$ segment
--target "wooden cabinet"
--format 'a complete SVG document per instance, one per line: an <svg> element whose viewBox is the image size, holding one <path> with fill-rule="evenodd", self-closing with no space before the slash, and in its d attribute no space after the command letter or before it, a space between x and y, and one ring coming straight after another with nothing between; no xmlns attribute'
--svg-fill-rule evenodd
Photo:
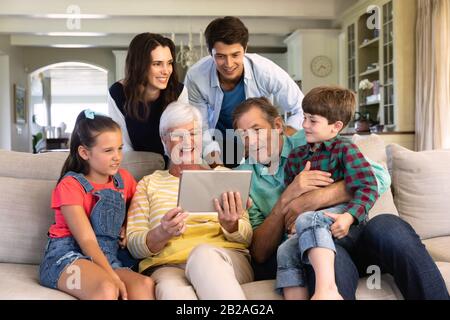
<svg viewBox="0 0 450 320"><path fill-rule="evenodd" d="M343 14L340 20L345 41L341 54L345 55L346 66L342 69L345 74L340 78L347 82L341 84L357 92L359 113L370 113L371 119L383 124L386 130L397 132L414 132L415 76L415 25L417 5L415 1L405 0L373 0L369 1L360 1ZM365 90L360 88L360 83L366 79L373 87Z"/></svg>
<svg viewBox="0 0 450 320"><path fill-rule="evenodd" d="M49 138L47 139L46 140L46 150L68 150L69 146L69 139L67 138Z"/></svg>

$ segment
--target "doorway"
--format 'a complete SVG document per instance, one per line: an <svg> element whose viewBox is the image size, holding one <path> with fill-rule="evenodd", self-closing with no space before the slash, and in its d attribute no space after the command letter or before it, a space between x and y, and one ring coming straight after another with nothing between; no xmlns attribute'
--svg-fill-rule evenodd
<svg viewBox="0 0 450 320"><path fill-rule="evenodd" d="M68 149L68 139L73 130L77 116L83 109L90 109L98 113L108 114L107 98L108 94L108 77L107 70L91 64L76 62L64 62L50 65L39 69L30 74L30 108L32 115L31 133L33 137L33 148L35 152L51 149ZM42 132L42 140L35 136Z"/></svg>

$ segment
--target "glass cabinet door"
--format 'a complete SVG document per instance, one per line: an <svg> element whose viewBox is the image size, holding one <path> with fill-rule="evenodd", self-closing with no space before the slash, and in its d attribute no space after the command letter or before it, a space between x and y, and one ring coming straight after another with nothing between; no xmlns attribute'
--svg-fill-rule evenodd
<svg viewBox="0 0 450 320"><path fill-rule="evenodd" d="M347 29L347 41L348 59L347 63L348 67L348 88L356 92L357 91L356 84L356 49L355 28L355 24L351 24Z"/></svg>
<svg viewBox="0 0 450 320"><path fill-rule="evenodd" d="M391 1L383 5L383 89L383 121L385 125L394 125L395 121L394 116L394 63L393 40L394 42L393 33L393 8L392 1Z"/></svg>

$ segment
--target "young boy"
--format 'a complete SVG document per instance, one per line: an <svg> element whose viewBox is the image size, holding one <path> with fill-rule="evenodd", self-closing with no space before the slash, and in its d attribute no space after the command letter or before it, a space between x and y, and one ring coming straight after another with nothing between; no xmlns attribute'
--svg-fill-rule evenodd
<svg viewBox="0 0 450 320"><path fill-rule="evenodd" d="M311 299L342 299L337 289L334 274L334 268L335 248L333 238L340 239L346 237L351 225L365 222L369 211L378 197L378 186L370 165L356 146L349 140L339 135L340 131L347 125L354 115L356 102L354 94L349 90L338 87L319 87L310 91L305 97L302 104L304 114L303 129L308 143L291 151L285 167L285 185L288 186L298 174L305 170L317 170L329 172L334 181L345 179L347 189L354 195L351 201L334 207L314 212L307 212L299 215L295 224L296 233L280 246L277 253L277 289L282 289L286 299L307 299L308 295L303 268L304 264L311 264L314 270L316 278L315 292ZM300 189L299 195L309 191Z"/></svg>

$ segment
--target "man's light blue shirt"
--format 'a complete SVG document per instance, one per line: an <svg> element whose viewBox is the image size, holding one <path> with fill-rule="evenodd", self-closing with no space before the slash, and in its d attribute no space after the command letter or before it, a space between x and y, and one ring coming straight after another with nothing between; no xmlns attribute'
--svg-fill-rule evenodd
<svg viewBox="0 0 450 320"><path fill-rule="evenodd" d="M246 99L254 97L266 97L284 112L291 114L287 120L287 125L300 130L303 119L303 113L301 105L304 96L297 84L291 79L287 72L270 60L257 54L245 54L244 61L244 77L245 95ZM206 129L214 129L218 121L224 95L223 91L221 88L215 62L212 56L207 56L200 60L188 70L185 80L185 85L188 91L189 102L200 110L203 118L204 143L204 155L208 154L214 151L220 151L219 145L211 139L211 133Z"/></svg>

